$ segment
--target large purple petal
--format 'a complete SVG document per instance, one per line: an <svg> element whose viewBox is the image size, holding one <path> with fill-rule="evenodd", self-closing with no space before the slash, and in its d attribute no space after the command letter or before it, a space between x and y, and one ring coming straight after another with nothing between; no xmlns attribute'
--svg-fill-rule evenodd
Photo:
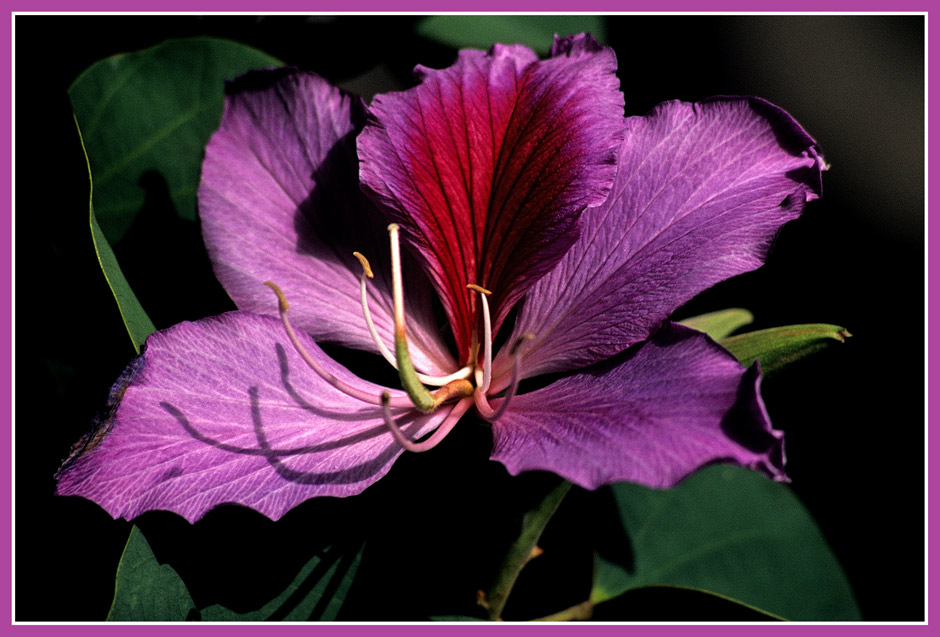
<svg viewBox="0 0 940 637"><path fill-rule="evenodd" d="M223 122L208 144L198 197L203 234L217 277L240 309L266 314L277 314L277 299L263 283L268 279L280 285L290 300L294 324L318 339L376 352L360 308L359 285L360 266L352 253L357 250L369 258L378 277L370 284L372 313L380 334L391 344L393 331L388 239L383 217L359 190L355 137L365 120L362 101L341 92L318 76L289 69L252 72L229 84ZM456 367L440 340L431 309L431 287L412 260L408 265L407 299L413 357L418 368L433 373L451 373Z"/></svg>
<svg viewBox="0 0 940 637"><path fill-rule="evenodd" d="M492 458L503 463L513 475L526 470L548 470L588 489L623 480L660 488L671 487L693 471L712 462L730 462L761 471L777 480L785 480L782 433L772 429L759 394L760 373L756 365L747 370L727 352L701 333L670 323L650 340L613 359L536 391L514 398L507 413L493 425L494 447Z"/></svg>
<svg viewBox="0 0 940 637"><path fill-rule="evenodd" d="M385 474L402 451L384 426L379 409L350 398L325 382L304 363L284 335L279 320L243 312L233 312L191 323L182 323L149 337L144 354L132 363L112 390L110 415L78 446L58 474L58 495L80 495L98 503L113 516L130 519L150 510L170 510L193 522L217 505L231 503L248 506L275 520L306 499L317 496L349 496L360 492ZM383 388L361 380L324 355L308 337L300 335L313 355L336 376L379 397ZM400 422L413 437L423 435L439 423L444 414L421 415L413 411L400 413Z"/></svg>
<svg viewBox="0 0 940 637"><path fill-rule="evenodd" d="M813 139L783 110L757 98L717 98L697 104L674 102L663 103L646 116L629 118L612 195L603 205L582 215L583 235L554 270L535 285L521 306L515 333L532 332L537 338L527 344L525 370L527 375L578 368L611 356L646 337L680 305L719 281L761 266L780 226L799 215L805 204L821 193L821 171L825 167ZM498 366L506 369L510 363L505 357Z"/></svg>
<svg viewBox="0 0 940 637"><path fill-rule="evenodd" d="M541 61L526 47L495 45L489 52L462 50L455 64L445 70L417 69L422 83L411 90L377 96L370 108L371 118L359 138L362 185L389 209L390 218L400 224L440 294L455 334L461 362L468 357L478 301L465 287L472 282L492 290L496 327L531 284L553 267L578 236L578 218L586 206L597 205L607 197L614 172L615 151L622 137L623 97L618 88L615 54L586 35L556 40L552 59Z"/></svg>

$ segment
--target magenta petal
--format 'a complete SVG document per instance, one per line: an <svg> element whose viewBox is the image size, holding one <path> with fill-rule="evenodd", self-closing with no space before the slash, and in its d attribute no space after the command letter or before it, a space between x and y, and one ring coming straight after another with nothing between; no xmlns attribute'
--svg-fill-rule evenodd
<svg viewBox="0 0 940 637"><path fill-rule="evenodd" d="M717 98L697 104L664 102L645 117L629 118L613 191L607 203L582 215L583 235L554 270L535 285L521 306L515 333L533 332L537 338L527 345L525 372L529 375L582 367L610 356L645 338L682 303L718 282L761 265L780 226L799 215L807 201L817 198L821 190L821 172L825 167L814 141L782 110L757 98Z"/></svg>
<svg viewBox="0 0 940 637"><path fill-rule="evenodd" d="M345 94L314 74L288 69L252 72L230 84L222 123L207 147L199 193L199 206L204 238L218 279L240 309L276 316L277 300L263 282L270 280L278 284L289 298L293 323L317 339L377 352L366 326L359 299L360 266L352 253L359 250L371 261L377 277L371 284L371 311L380 333L390 347L393 331L388 239L383 217L359 190L355 137L364 120L364 108L360 100ZM407 300L413 357L418 368L436 374L451 373L456 367L439 337L431 309L431 287L412 261L408 269Z"/></svg>
<svg viewBox="0 0 940 637"><path fill-rule="evenodd" d="M526 47L495 45L489 52L462 50L455 64L445 70L417 69L422 84L408 91L377 96L370 108L371 118L359 138L362 185L386 206L425 265L443 301L455 335L461 361L468 357L478 302L465 286L472 282L492 290L496 326L531 284L553 267L578 236L578 218L586 206L597 205L607 197L614 172L615 151L622 137L623 99L615 73L615 54L586 35L558 40L550 60L541 61Z"/></svg>
<svg viewBox="0 0 940 637"><path fill-rule="evenodd" d="M729 353L699 332L670 323L647 342L615 358L539 390L514 398L508 412L493 425L494 447L492 458L504 464L513 475L528 470L548 470L588 489L623 480L653 487L670 487L701 466L716 462L729 462L756 469L778 480L785 480L782 433L772 429L759 394L760 373L756 365L746 370Z"/></svg>
<svg viewBox="0 0 940 637"><path fill-rule="evenodd" d="M133 362L112 390L111 414L94 433L81 442L57 475L59 495L79 495L97 502L114 517L132 518L151 510L170 510L193 522L217 505L231 503L247 506L275 520L306 499L318 496L349 496L360 492L385 474L402 451L384 426L379 408L354 400L326 383L303 362L284 335L279 320L242 312L233 312L191 323L182 323L149 337L144 354ZM310 338L300 335L313 355L334 375L379 397L383 388L360 379L323 354ZM414 437L426 434L447 414L422 415L412 411L400 413L399 423Z"/></svg>

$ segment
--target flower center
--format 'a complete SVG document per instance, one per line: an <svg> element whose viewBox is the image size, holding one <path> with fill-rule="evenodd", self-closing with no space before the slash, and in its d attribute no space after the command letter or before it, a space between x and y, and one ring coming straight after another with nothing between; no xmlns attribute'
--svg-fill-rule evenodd
<svg viewBox="0 0 940 637"><path fill-rule="evenodd" d="M460 370L458 379L450 381L432 395L421 383L420 379L413 369L408 349L405 325L398 224L390 224L389 229L391 245L396 356L397 367L403 386L417 408L423 411L432 411L443 403L455 398L459 399L458 406L463 404L464 398L471 396L481 416L490 421L496 421L505 411L518 388L520 377L520 360L519 347L526 340L532 338L532 334L523 334L512 346L510 352L513 358L512 376L508 389L499 406L495 409L490 406L487 395L491 385L493 360L492 345L493 336L490 310L487 297L491 295L490 291L476 284L468 284L467 288L479 294L483 326L483 356L482 365L474 364L472 370L476 388L465 377L470 375L470 366ZM384 401L389 400L386 392L383 396L383 407L389 427L393 428L390 418L390 408ZM364 274L361 280L363 285L369 272L368 263L363 263ZM368 316L367 306L364 302L364 312ZM401 439L399 430L395 439Z"/></svg>
<svg viewBox="0 0 940 637"><path fill-rule="evenodd" d="M390 235L394 332L394 354L388 349L378 333L368 306L367 280L374 277L369 261L361 253L353 252L363 269L360 279L360 298L364 316L371 336L383 357L398 371L406 396L392 397L389 391L384 391L378 396L353 386L330 373L307 350L298 337L287 316L289 306L283 292L272 282L265 283L277 294L279 313L288 338L307 365L332 386L353 398L380 407L384 421L396 441L407 450L417 452L429 450L440 442L474 403L482 417L493 422L504 413L517 389L520 378L519 367L521 357L518 353L519 345L532 336L526 333L514 343L511 349L513 360L512 379L501 402L495 410L489 405L487 394L491 386L493 361L491 316L487 298L492 292L476 284L468 284L467 288L480 294L483 325L483 359L481 364L468 365L447 376L433 376L417 372L410 356L404 310L404 300L398 224L391 224L388 228ZM429 414L452 400L450 412L428 439L418 443L409 440L397 424L392 410L412 407ZM433 393L425 385L439 387Z"/></svg>

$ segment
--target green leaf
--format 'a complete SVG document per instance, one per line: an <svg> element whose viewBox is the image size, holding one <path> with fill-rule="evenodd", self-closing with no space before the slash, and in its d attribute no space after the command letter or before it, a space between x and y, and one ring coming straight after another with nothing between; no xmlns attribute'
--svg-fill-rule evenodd
<svg viewBox="0 0 940 637"><path fill-rule="evenodd" d="M606 41L606 28L603 16L575 15L435 15L422 20L417 27L418 34L427 38L455 48L472 48L487 49L495 43L514 44L524 44L543 56L549 52L553 43L555 33L562 36L584 32L590 33L603 45Z"/></svg>
<svg viewBox="0 0 940 637"><path fill-rule="evenodd" d="M684 587L708 592L785 619L809 621L856 621L860 616L850 588L842 570L812 518L788 488L745 469L726 465L709 467L689 477L673 490L654 490L631 484L617 484L613 488L622 523L629 537L628 558L618 559L597 555L591 601L595 604L610 600L630 590L650 586Z"/></svg>
<svg viewBox="0 0 940 637"><path fill-rule="evenodd" d="M108 621L184 621L194 605L186 586L172 567L158 563L148 543L139 529L133 526L117 571L114 599L108 617Z"/></svg>
<svg viewBox="0 0 940 637"><path fill-rule="evenodd" d="M766 374L780 369L826 347L834 342L843 342L852 335L844 328L838 326L825 324L806 324L772 328L720 339L719 343L737 357L744 365L749 366L756 360L760 361L762 371Z"/></svg>
<svg viewBox="0 0 940 637"><path fill-rule="evenodd" d="M196 219L196 193L204 147L220 120L224 99L224 81L251 69L280 65L277 59L240 44L214 38L193 38L168 41L144 51L114 56L96 63L81 74L68 90L77 121L84 132L91 168L96 178L96 207L99 221L108 239L115 243L125 234L144 201L144 191L139 184L141 176L150 171L158 171L166 181L173 202L179 215L190 220Z"/></svg>
<svg viewBox="0 0 940 637"><path fill-rule="evenodd" d="M238 613L220 605L209 606L198 613L203 621L306 621L311 620L330 621L335 620L351 586L361 558L362 547L349 548L334 545L309 559L288 587L276 597L255 611ZM158 562L142 532L134 526L118 568L114 600L108 617L109 621L184 621L197 609L183 581L172 567Z"/></svg>
<svg viewBox="0 0 940 637"><path fill-rule="evenodd" d="M90 163L81 129L76 118L76 124L89 175L89 221L94 246L102 271L118 305L121 316L136 351L138 355L145 340L156 328L140 304L130 287L119 265L111 247L101 230L96 218L94 203L95 192Z"/></svg>
<svg viewBox="0 0 940 637"><path fill-rule="evenodd" d="M750 311L740 308L732 308L688 318L678 323L705 333L713 339L718 340L728 336L738 329L753 322L754 318Z"/></svg>

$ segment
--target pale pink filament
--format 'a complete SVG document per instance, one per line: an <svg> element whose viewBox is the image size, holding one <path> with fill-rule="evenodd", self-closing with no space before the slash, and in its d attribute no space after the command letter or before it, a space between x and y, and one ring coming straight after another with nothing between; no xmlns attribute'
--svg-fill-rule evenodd
<svg viewBox="0 0 940 637"><path fill-rule="evenodd" d="M491 422L498 420L506 411L512 399L515 395L518 389L521 373L520 374L521 362L520 345L526 340L531 339L532 335L527 333L522 335L513 345L511 351L513 358L513 365L512 374L509 386L505 395L501 403L498 408L494 410L490 405L484 392L479 388L474 391L474 401L478 411L482 417Z"/></svg>
<svg viewBox="0 0 940 637"><path fill-rule="evenodd" d="M351 397L372 405L382 405L381 398L372 393L357 388L338 378L327 370L309 354L298 338L287 316L288 304L280 288L270 281L265 283L277 294L279 301L279 313L287 335L295 349L308 366L333 387ZM408 396L401 396L390 399L390 407L414 407Z"/></svg>
<svg viewBox="0 0 940 637"><path fill-rule="evenodd" d="M382 407L383 419L396 441L407 451L418 453L430 450L439 444L449 433L469 408L473 401L469 396L458 401L442 423L427 440L417 443L408 440L395 422L391 413L390 398L388 392L383 392L382 397Z"/></svg>

